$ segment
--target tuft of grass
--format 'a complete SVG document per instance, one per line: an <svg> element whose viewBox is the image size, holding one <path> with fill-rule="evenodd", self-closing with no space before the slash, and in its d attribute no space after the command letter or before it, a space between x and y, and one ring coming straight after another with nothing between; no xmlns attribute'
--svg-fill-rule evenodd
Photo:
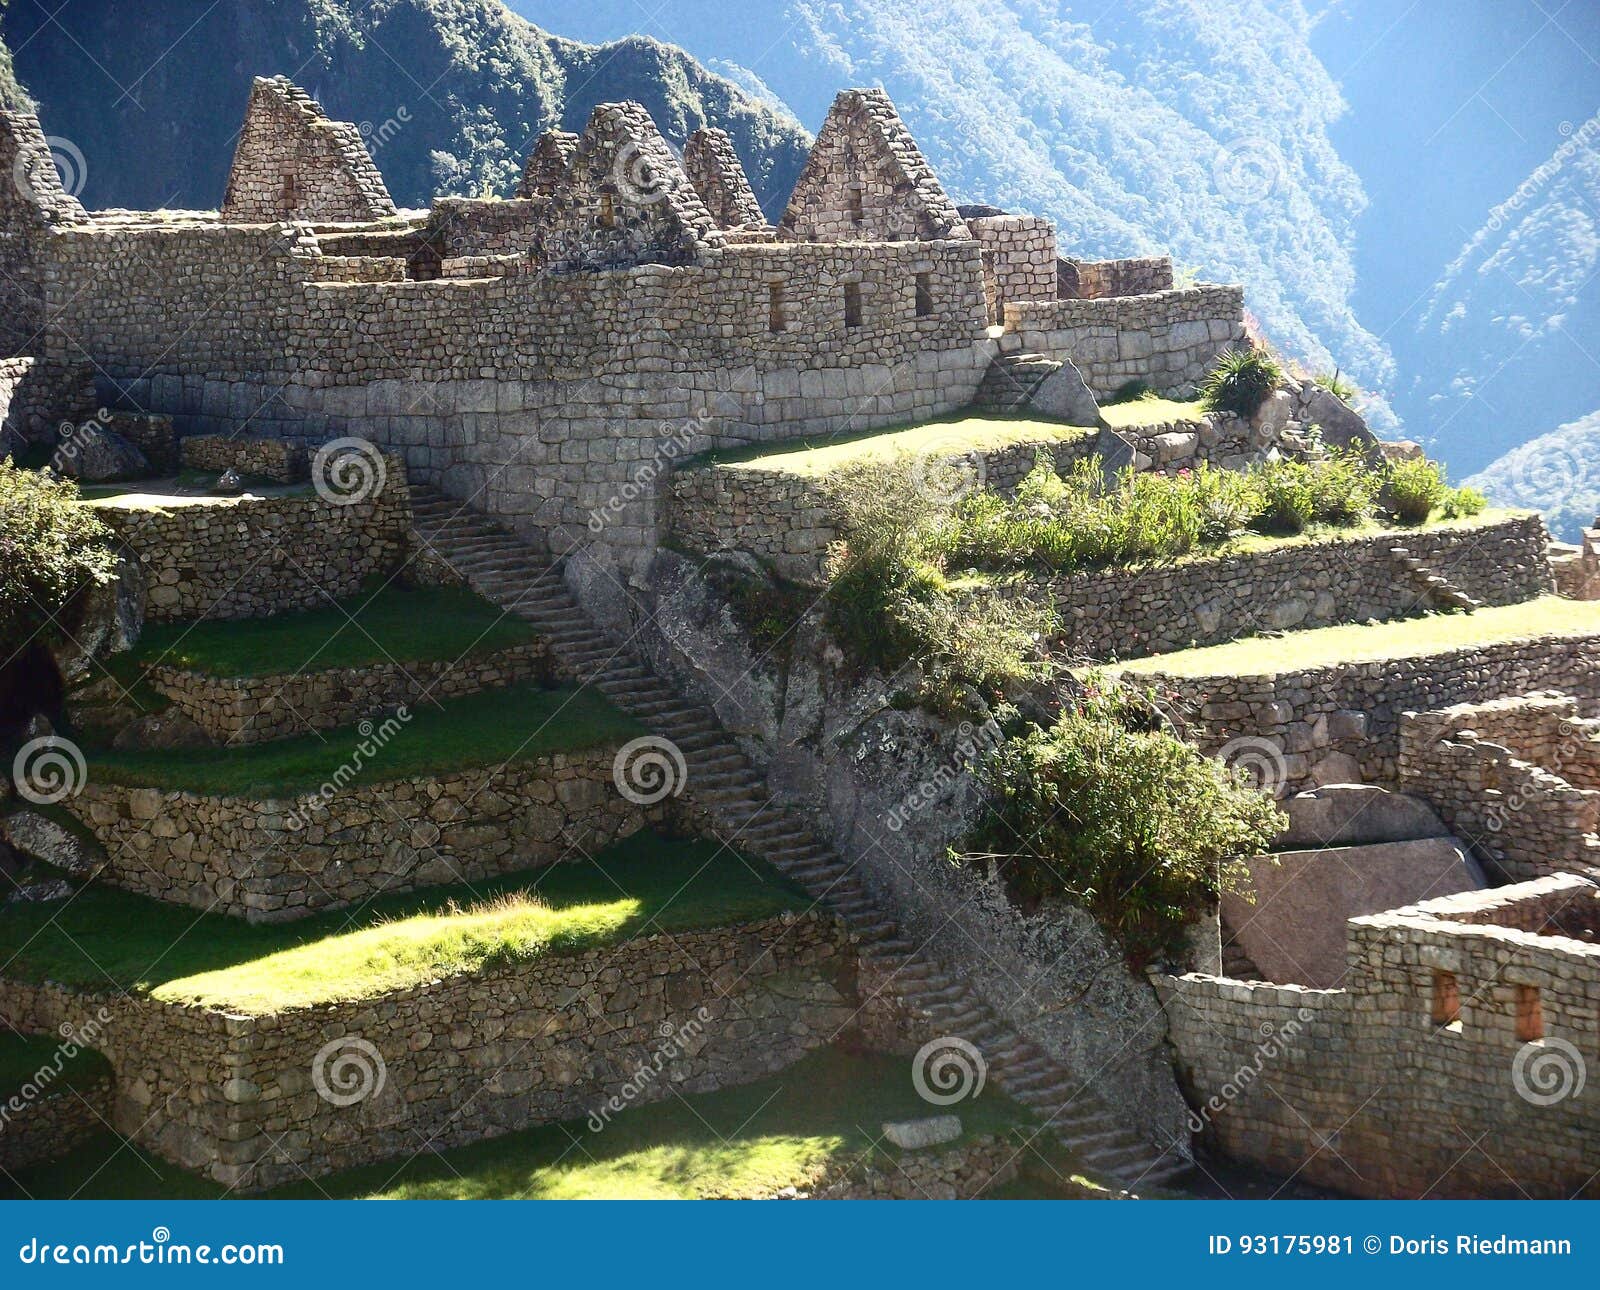
<svg viewBox="0 0 1600 1290"><path fill-rule="evenodd" d="M376 898L361 906L281 924L248 924L96 885L82 887L65 903L12 906L0 920L0 977L53 982L90 991L127 990L171 1002L257 1015L382 994L455 973L484 971L547 954L575 953L652 934L736 925L810 907L807 899L771 869L712 841L670 840L646 831L614 844L588 859L482 881Z"/></svg>
<svg viewBox="0 0 1600 1290"><path fill-rule="evenodd" d="M1232 348L1223 351L1212 369L1199 384L1200 399L1208 410L1229 413L1246 418L1252 417L1264 402L1285 380L1285 372L1266 350L1251 348Z"/></svg>
<svg viewBox="0 0 1600 1290"><path fill-rule="evenodd" d="M372 783L535 759L556 752L578 751L622 742L643 733L643 728L593 689L546 689L526 684L457 698L443 705L417 707L373 753L361 751L384 718L374 718L364 735L360 725L293 739L221 749L144 750L86 746L90 780L219 796L281 798L311 791L332 780L341 766L359 766L343 783Z"/></svg>
<svg viewBox="0 0 1600 1290"><path fill-rule="evenodd" d="M170 666L221 677L243 677L360 667L381 663L450 660L493 652L530 642L537 635L532 626L464 589L387 587L310 611L256 620L213 620L153 623L146 627L135 649L118 660L126 667Z"/></svg>
<svg viewBox="0 0 1600 1290"><path fill-rule="evenodd" d="M775 1075L737 1088L644 1104L622 1111L598 1134L581 1121L535 1127L483 1142L362 1167L267 1193L270 1199L677 1199L764 1197L789 1186L805 1190L827 1171L864 1159L892 1172L899 1152L880 1141L884 1121L926 1117L930 1108L912 1090L909 1058L857 1054L827 1047ZM224 1188L105 1134L58 1161L0 1178L0 1196L112 1198L213 1198ZM963 1138L1036 1128L1036 1119L989 1083L981 1094L960 1104ZM1009 1188L1007 1195L1052 1196L1055 1190L1031 1179ZM1055 1152L1044 1136L1026 1153ZM1059 1152L1062 1178L1076 1167Z"/></svg>

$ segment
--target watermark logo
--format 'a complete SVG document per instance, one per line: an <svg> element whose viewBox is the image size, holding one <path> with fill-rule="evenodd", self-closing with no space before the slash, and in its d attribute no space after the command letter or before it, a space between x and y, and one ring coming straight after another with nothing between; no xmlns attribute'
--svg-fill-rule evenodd
<svg viewBox="0 0 1600 1290"><path fill-rule="evenodd" d="M319 786L316 792L300 802L285 822L291 831L298 831L312 824L314 813L327 807L361 770L372 761L414 716L406 706L399 706L394 713L375 725L370 719L363 719L356 728L359 740L348 759L336 768L332 777Z"/></svg>
<svg viewBox="0 0 1600 1290"><path fill-rule="evenodd" d="M1229 1106L1247 1094L1257 1079L1285 1050L1315 1015L1311 1009L1299 1008L1292 1019L1280 1026L1271 1020L1263 1021L1256 1030L1260 1040L1250 1061L1238 1067L1198 1109L1191 1110L1187 1126L1191 1133L1199 1133Z"/></svg>
<svg viewBox="0 0 1600 1290"><path fill-rule="evenodd" d="M675 743L665 737L650 735L631 740L616 753L613 765L613 778L617 788L624 798L637 805L647 806L655 804L670 796L680 796L687 782L687 764L684 755Z"/></svg>
<svg viewBox="0 0 1600 1290"><path fill-rule="evenodd" d="M386 1063L375 1045L361 1037L346 1035L328 1042L315 1055L311 1070L312 1082L318 1094L327 1102L337 1107L348 1107L379 1095L385 1086L387 1079Z"/></svg>
<svg viewBox="0 0 1600 1290"><path fill-rule="evenodd" d="M621 195L638 205L649 205L664 200L676 186L677 176L674 171L656 161L636 142L630 141L617 150L610 173L611 181Z"/></svg>
<svg viewBox="0 0 1600 1290"><path fill-rule="evenodd" d="M1553 1106L1569 1098L1580 1095L1586 1082L1586 1064L1581 1053L1572 1043L1559 1038L1546 1038L1528 1042L1519 1049L1512 1060L1512 1083L1518 1095L1531 1105L1542 1107Z"/></svg>
<svg viewBox="0 0 1600 1290"><path fill-rule="evenodd" d="M21 151L13 164L13 183L20 195L26 200L34 202L48 201L58 183L65 195L76 197L81 193L87 179L87 164L82 152L71 140L54 135L45 137L46 152Z"/></svg>
<svg viewBox="0 0 1600 1290"><path fill-rule="evenodd" d="M599 1133L608 1126L612 1117L646 1094L663 1075L668 1065L689 1050L691 1043L704 1033L706 1025L712 1018L708 1007L702 1004L689 1020L678 1026L669 1020L661 1022L658 1028L661 1043L647 1060L640 1063L619 1090L588 1116L587 1124L591 1132Z"/></svg>
<svg viewBox="0 0 1600 1290"><path fill-rule="evenodd" d="M1556 509L1588 488L1591 466L1582 456L1564 444L1536 452L1524 449L1514 456L1510 464L1509 494L1521 503L1535 508Z"/></svg>
<svg viewBox="0 0 1600 1290"><path fill-rule="evenodd" d="M1275 797L1281 793L1289 778L1287 763L1279 745L1271 739L1257 736L1246 736L1233 739L1223 746L1215 756L1230 769L1241 773L1251 781L1257 789Z"/></svg>
<svg viewBox="0 0 1600 1290"><path fill-rule="evenodd" d="M986 481L987 464L983 455L964 441L953 436L941 442L937 441L923 454L914 459L910 467L910 484L917 493L942 507L949 507L983 488Z"/></svg>
<svg viewBox="0 0 1600 1290"><path fill-rule="evenodd" d="M951 756L892 807L885 818L886 827L892 832L899 833L913 817L942 798L978 759L980 755L996 746L1002 737L999 728L991 723L976 729L971 722L962 721L958 727Z"/></svg>
<svg viewBox="0 0 1600 1290"><path fill-rule="evenodd" d="M914 1089L923 1100L933 1105L948 1106L980 1095L986 1083L987 1065L980 1051L967 1040L954 1036L945 1036L930 1041L922 1046L913 1058L912 1081Z"/></svg>
<svg viewBox="0 0 1600 1290"><path fill-rule="evenodd" d="M87 764L81 749L71 740L54 734L31 739L19 749L13 761L13 780L20 795L29 801L39 805L51 805L76 795L87 783Z"/></svg>
<svg viewBox="0 0 1600 1290"><path fill-rule="evenodd" d="M395 137L412 119L407 105L400 104L394 114L378 124L365 120L361 121L357 128L370 155L375 155Z"/></svg>
<svg viewBox="0 0 1600 1290"><path fill-rule="evenodd" d="M1213 160L1213 180L1218 194L1239 205L1252 205L1270 198L1283 180L1285 169L1283 157L1276 145L1262 136L1247 136L1233 141L1219 150Z"/></svg>
<svg viewBox="0 0 1600 1290"><path fill-rule="evenodd" d="M49 1060L43 1063L20 1085L14 1086L10 1096L0 1104L0 1134L5 1131L14 1116L21 1116L32 1103L47 1095L52 1084L61 1077L68 1063L84 1049L93 1048L114 1016L109 1009L103 1006L81 1026L71 1021L62 1022L58 1028L61 1041Z"/></svg>
<svg viewBox="0 0 1600 1290"><path fill-rule="evenodd" d="M651 456L634 469L628 481L600 507L591 509L587 522L588 531L596 535L624 514L627 507L642 498L650 495L657 480L670 469L675 461L686 453L702 431L711 414L705 411L698 419L688 420L668 438L657 444Z"/></svg>
<svg viewBox="0 0 1600 1290"><path fill-rule="evenodd" d="M337 505L348 505L362 502L382 491L386 480L386 465L377 447L367 440L353 437L333 439L317 450L311 465L311 479L317 495L327 502Z"/></svg>
<svg viewBox="0 0 1600 1290"><path fill-rule="evenodd" d="M81 454L93 444L101 431L109 426L113 415L107 408L97 409L94 419L76 424L70 421L62 421L57 428L57 445L52 454L50 462L51 469L61 475L74 475L73 465Z"/></svg>

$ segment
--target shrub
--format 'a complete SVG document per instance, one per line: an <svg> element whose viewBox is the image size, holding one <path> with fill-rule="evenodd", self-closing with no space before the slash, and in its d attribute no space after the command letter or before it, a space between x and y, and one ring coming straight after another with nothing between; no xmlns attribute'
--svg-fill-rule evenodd
<svg viewBox="0 0 1600 1290"><path fill-rule="evenodd" d="M1284 371L1265 349L1226 349L1219 357L1214 367L1200 382L1199 392L1202 403L1208 410L1229 413L1247 418L1252 417L1263 403L1284 380Z"/></svg>
<svg viewBox="0 0 1600 1290"><path fill-rule="evenodd" d="M1260 508L1255 520L1255 527L1264 532L1279 534L1299 534L1311 523L1315 514L1316 491L1306 463L1279 461L1270 463L1259 472Z"/></svg>
<svg viewBox="0 0 1600 1290"><path fill-rule="evenodd" d="M92 510L80 504L77 485L0 461L0 646L8 656L33 633L53 627L53 621L79 591L92 584L109 582L116 565L111 531Z"/></svg>
<svg viewBox="0 0 1600 1290"><path fill-rule="evenodd" d="M1392 463L1387 474L1386 489L1389 507L1395 518L1403 523L1422 524L1446 497L1447 487L1439 465L1425 457Z"/></svg>
<svg viewBox="0 0 1600 1290"><path fill-rule="evenodd" d="M1048 666L1040 653L1042 642L1055 625L1051 609L1022 598L1007 598L977 580L951 581L943 568L953 543L948 519L954 502L938 480L930 488L927 464L901 458L858 463L830 478L828 486L835 499L843 543L832 556L825 614L831 631L863 663L891 673L908 663L919 664L934 690L950 694L968 683L996 693L1015 681L1041 676ZM989 539L1006 541L998 530Z"/></svg>
<svg viewBox="0 0 1600 1290"><path fill-rule="evenodd" d="M1484 493L1474 487L1464 486L1447 487L1444 496L1439 505L1440 515L1446 519L1466 518L1478 515L1488 506L1488 499Z"/></svg>
<svg viewBox="0 0 1600 1290"><path fill-rule="evenodd" d="M1141 696L1092 676L1083 698L1050 729L1035 729L997 747L977 769L991 799L988 813L968 841L970 850L997 856L1012 886L1025 900L1062 895L1086 907L1122 945L1134 967L1179 957L1187 925L1223 891L1241 890L1247 873L1241 857L1262 853L1285 824L1277 806L1242 775L1164 731L1143 728Z"/></svg>

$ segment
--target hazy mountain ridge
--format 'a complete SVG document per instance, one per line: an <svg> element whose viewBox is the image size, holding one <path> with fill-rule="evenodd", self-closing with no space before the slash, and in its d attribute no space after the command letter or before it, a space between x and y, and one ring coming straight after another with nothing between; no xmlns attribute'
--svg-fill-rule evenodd
<svg viewBox="0 0 1600 1290"><path fill-rule="evenodd" d="M20 80L38 101L46 133L70 140L87 160L83 200L92 207L214 206L219 203L252 76L284 72L322 100L332 117L359 122L392 194L401 205L424 206L437 192L509 194L533 140L548 127L581 128L595 103L627 98L642 101L674 143L706 122L728 129L765 206L780 210L810 142L798 125L671 46L643 38L592 46L550 35L491 0L249 0L216 7L187 0L151 0L136 7L110 0L77 0L63 11L40 0L14 0L0 20Z"/></svg>

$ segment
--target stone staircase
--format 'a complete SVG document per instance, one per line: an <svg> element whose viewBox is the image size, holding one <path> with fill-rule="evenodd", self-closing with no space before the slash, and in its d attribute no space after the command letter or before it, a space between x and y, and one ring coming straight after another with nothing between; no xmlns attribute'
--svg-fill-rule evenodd
<svg viewBox="0 0 1600 1290"><path fill-rule="evenodd" d="M971 405L974 409L986 411L1017 412L1025 408L1040 385L1062 366L1060 362L1033 353L1005 353L993 358L975 394Z"/></svg>
<svg viewBox="0 0 1600 1290"><path fill-rule="evenodd" d="M1463 592L1446 578L1432 569L1406 547L1397 546L1389 548L1389 554L1411 579L1428 597L1435 608L1470 613L1482 607L1482 603Z"/></svg>
<svg viewBox="0 0 1600 1290"><path fill-rule="evenodd" d="M1059 1141L1106 1183L1128 1189L1173 1186L1192 1166L1175 1151L1163 1152L1120 1125L1096 1096L990 1010L969 986L911 942L843 858L797 812L774 801L763 778L722 727L713 710L684 699L649 670L636 654L598 629L567 590L558 573L518 539L463 504L423 485L412 488L415 538L464 579L474 591L531 623L546 639L556 659L581 683L594 685L624 711L677 746L685 758L694 796L726 839L767 862L835 912L848 929L860 955L903 1003L926 1020L932 1033L962 1038L979 1049L990 1074L1007 1093L1039 1114Z"/></svg>

